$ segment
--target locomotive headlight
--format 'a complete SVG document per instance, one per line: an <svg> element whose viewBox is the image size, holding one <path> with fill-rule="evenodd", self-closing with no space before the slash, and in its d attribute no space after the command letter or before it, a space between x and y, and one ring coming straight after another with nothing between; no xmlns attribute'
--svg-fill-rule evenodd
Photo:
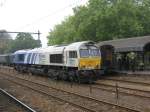
<svg viewBox="0 0 150 112"><path fill-rule="evenodd" d="M79 69L85 69L87 67L84 65L79 67L81 68Z"/></svg>
<svg viewBox="0 0 150 112"><path fill-rule="evenodd" d="M82 68L86 68L85 64L83 67L82 65Z"/></svg>
<svg viewBox="0 0 150 112"><path fill-rule="evenodd" d="M97 69L99 69L99 65L98 64L94 67Z"/></svg>

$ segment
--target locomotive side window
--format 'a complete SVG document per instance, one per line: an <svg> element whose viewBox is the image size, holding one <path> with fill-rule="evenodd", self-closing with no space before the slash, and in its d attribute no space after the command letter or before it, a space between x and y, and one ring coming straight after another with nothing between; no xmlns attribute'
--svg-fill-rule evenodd
<svg viewBox="0 0 150 112"><path fill-rule="evenodd" d="M29 63L31 55L31 53L30 53L27 58L27 63Z"/></svg>
<svg viewBox="0 0 150 112"><path fill-rule="evenodd" d="M34 58L34 62L33 63L35 64L37 56L37 54L35 54Z"/></svg>
<svg viewBox="0 0 150 112"><path fill-rule="evenodd" d="M31 60L31 64L33 64L35 53L33 53L32 56Z"/></svg>
<svg viewBox="0 0 150 112"><path fill-rule="evenodd" d="M24 61L24 56L26 55L22 54L19 54L18 57L18 61Z"/></svg>
<svg viewBox="0 0 150 112"><path fill-rule="evenodd" d="M69 58L77 58L77 52L75 51L69 51Z"/></svg>
<svg viewBox="0 0 150 112"><path fill-rule="evenodd" d="M63 63L63 55L61 54L51 54L50 57L50 63Z"/></svg>

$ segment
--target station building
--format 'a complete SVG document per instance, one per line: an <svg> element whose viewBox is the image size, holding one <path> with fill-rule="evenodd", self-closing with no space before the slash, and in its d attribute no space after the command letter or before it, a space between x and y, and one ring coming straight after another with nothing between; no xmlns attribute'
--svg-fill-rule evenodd
<svg viewBox="0 0 150 112"><path fill-rule="evenodd" d="M150 70L150 36L144 36L142 37L137 37L122 39L112 40L100 42L98 44L99 48L100 47L102 54L102 60L103 58L102 64L105 70L105 67L108 67L114 69L127 70L131 70L132 68L131 63L131 59L129 59L133 57L135 58L134 60L135 70ZM130 54L134 54L135 55L130 55Z"/></svg>

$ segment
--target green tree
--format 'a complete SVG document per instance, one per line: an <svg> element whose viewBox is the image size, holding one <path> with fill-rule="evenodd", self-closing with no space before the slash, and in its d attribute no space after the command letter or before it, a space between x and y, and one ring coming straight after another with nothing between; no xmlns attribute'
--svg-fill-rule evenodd
<svg viewBox="0 0 150 112"><path fill-rule="evenodd" d="M76 41L86 40L90 40L99 41L115 39L120 38L125 38L138 36L142 36L149 35L150 33L150 1L148 0L89 0L89 3L85 6L80 6L73 9L75 15L71 16L70 16L66 19L60 24L55 26L53 30L51 30L48 36L49 43L47 44L53 44L68 43Z"/></svg>
<svg viewBox="0 0 150 112"><path fill-rule="evenodd" d="M40 40L37 40L33 39L32 35L28 33L18 33L18 35L17 35L15 40L13 40L9 47L9 50L7 51L13 52L17 50L26 49L31 49L36 47L40 47L41 45L41 44Z"/></svg>
<svg viewBox="0 0 150 112"><path fill-rule="evenodd" d="M53 28L55 29L50 31L48 36L46 37L49 39L48 43L49 45L54 44L59 44L64 43L62 44L68 43L74 41L73 34L75 37L76 33L76 32L73 25L73 21L74 17L72 16L69 17L64 20L66 21L64 21L60 24L57 25Z"/></svg>
<svg viewBox="0 0 150 112"><path fill-rule="evenodd" d="M10 43L11 43L12 39L12 37L8 34L6 30L0 30L0 54L2 54L6 53Z"/></svg>

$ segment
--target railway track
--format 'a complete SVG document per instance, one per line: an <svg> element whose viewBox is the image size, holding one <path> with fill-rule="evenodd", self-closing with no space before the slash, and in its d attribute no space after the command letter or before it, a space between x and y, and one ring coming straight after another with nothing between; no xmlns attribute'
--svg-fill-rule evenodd
<svg viewBox="0 0 150 112"><path fill-rule="evenodd" d="M7 112L5 111L10 112L12 112L12 110L17 112L37 112L31 108L17 99L13 96L1 88L0 89L0 95L2 104L0 106L0 112ZM12 106L11 109L9 109L10 107L7 106Z"/></svg>
<svg viewBox="0 0 150 112"><path fill-rule="evenodd" d="M150 98L150 92L149 90L141 89L140 87L140 89L128 87L120 85L122 83L137 84L142 84L144 87L144 85L146 86L150 86L147 82L146 84L141 82L139 83L134 82L130 81L116 79L106 78L108 79L104 79L104 81L113 81L113 83L109 84L111 83L102 82L102 81L95 83L96 84L92 87L98 89L102 89L106 91L115 92L116 92L116 88L117 89L121 90L118 92L122 94L130 95L143 98ZM117 88L116 86L117 83Z"/></svg>
<svg viewBox="0 0 150 112"><path fill-rule="evenodd" d="M125 84L133 86L139 86L148 87L148 89L142 89L144 88L135 89L137 88L134 89L133 87L129 87L119 86L121 88L126 89L139 91L147 93L150 93L150 89L149 86L150 88L150 83L143 82L139 82L128 80L119 79L109 78L103 78L105 79L101 81L96 84L102 84L107 85L105 84L107 83L102 83L100 82L107 81L112 82L112 84L107 84L108 85L115 87L113 86L117 83L121 85L121 84Z"/></svg>
<svg viewBox="0 0 150 112"><path fill-rule="evenodd" d="M122 82L126 83L137 84L146 86L150 86L150 83L139 81L127 80L128 79L123 80L125 79L121 79L115 78L105 77L104 79L112 81Z"/></svg>
<svg viewBox="0 0 150 112"><path fill-rule="evenodd" d="M66 103L70 103L69 104L81 109L91 112L92 112L109 111L114 109L116 110L120 110L124 112L140 112L140 110L138 110L131 108L115 104L113 104L113 103L100 100L98 100L94 98L87 96L79 95L81 94L71 92L56 88L52 87L52 86L37 82L33 82L33 81L25 79L15 76L12 77L12 74L11 76L11 78L9 74L9 78L8 76L2 76L7 80L8 80L12 82L28 88L45 95L49 96ZM31 85L33 86L28 86Z"/></svg>
<svg viewBox="0 0 150 112"><path fill-rule="evenodd" d="M133 96L139 97L142 98L146 98L150 99L150 92L148 91L146 91L135 89L130 88L126 87L117 86L118 91L119 89L119 95L120 93L123 94ZM99 89L110 92L112 92L116 93L116 85L111 85L100 83L96 83L96 84L92 86L92 88Z"/></svg>

